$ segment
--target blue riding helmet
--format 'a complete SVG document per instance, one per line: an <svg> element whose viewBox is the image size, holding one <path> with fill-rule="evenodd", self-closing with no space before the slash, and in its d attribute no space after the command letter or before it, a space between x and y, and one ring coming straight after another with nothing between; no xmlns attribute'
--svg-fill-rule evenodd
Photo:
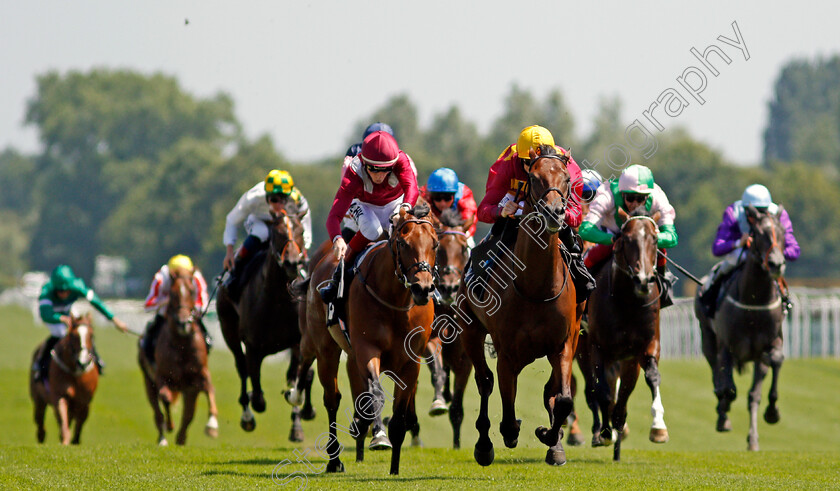
<svg viewBox="0 0 840 491"><path fill-rule="evenodd" d="M594 193L602 183L603 179L597 171L589 169L585 169L582 171L583 185L583 191L585 192Z"/></svg>
<svg viewBox="0 0 840 491"><path fill-rule="evenodd" d="M432 173L428 179L427 184L427 189L429 192L450 193L457 193L459 189L459 179L456 173L452 169L446 168L439 168Z"/></svg>
<svg viewBox="0 0 840 491"><path fill-rule="evenodd" d="M395 136L393 130L388 124L380 122L375 122L367 127L363 135L363 140L367 138L371 134L378 131L383 131L391 135L391 136Z"/></svg>

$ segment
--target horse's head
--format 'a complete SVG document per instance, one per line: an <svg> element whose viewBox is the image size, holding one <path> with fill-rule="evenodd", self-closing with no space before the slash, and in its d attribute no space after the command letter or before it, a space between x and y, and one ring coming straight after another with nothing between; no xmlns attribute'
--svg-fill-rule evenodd
<svg viewBox="0 0 840 491"><path fill-rule="evenodd" d="M271 227L270 246L271 254L278 265L283 268L289 279L295 279L304 267L306 258L303 235L303 226L298 216L298 212L294 204L289 203L276 215Z"/></svg>
<svg viewBox="0 0 840 491"><path fill-rule="evenodd" d="M72 316L71 324L65 336L62 341L64 345L59 356L63 364L75 374L80 374L85 372L92 368L93 358L93 339L92 318L90 312L81 317Z"/></svg>
<svg viewBox="0 0 840 491"><path fill-rule="evenodd" d="M438 237L431 222L425 218L430 210L428 205L419 204L411 210L400 209L399 214L394 217L392 223L393 227L389 241L389 247L394 258L397 277L410 291L416 305L426 305L430 299L435 287L433 274L436 257L436 252L439 246Z"/></svg>
<svg viewBox="0 0 840 491"><path fill-rule="evenodd" d="M554 146L542 145L539 149L539 155L533 154L534 158L528 170L528 176L525 213L536 213L544 218L548 232L557 233L564 225L565 213L571 187L570 182L570 177L567 167L569 160L569 155L559 155Z"/></svg>
<svg viewBox="0 0 840 491"><path fill-rule="evenodd" d="M440 222L436 229L440 246L437 251L436 258L436 269L438 273L440 290L444 301L450 303L454 300L454 296L460 286L465 266L470 254L466 232L473 224L475 218L471 218L465 223L456 210L448 209L441 213Z"/></svg>
<svg viewBox="0 0 840 491"><path fill-rule="evenodd" d="M785 233L777 214L770 213L766 211L761 211L750 205L746 210L752 241L749 250L750 257L760 264L762 268L775 280L784 275L785 268L784 247L784 237Z"/></svg>
<svg viewBox="0 0 840 491"><path fill-rule="evenodd" d="M651 292L651 286L655 280L657 256L657 243L659 212L650 217L643 207L639 207L632 214L627 214L623 209L619 209L619 214L624 221L619 238L615 242L613 251L615 259L614 264L617 268L627 274L632 279L634 286L634 292L637 297L646 298Z"/></svg>
<svg viewBox="0 0 840 491"><path fill-rule="evenodd" d="M183 268L179 268L174 271L170 271L170 286L168 302L166 314L177 335L183 337L187 337L192 335L195 329L195 307L196 289L193 277L193 273Z"/></svg>

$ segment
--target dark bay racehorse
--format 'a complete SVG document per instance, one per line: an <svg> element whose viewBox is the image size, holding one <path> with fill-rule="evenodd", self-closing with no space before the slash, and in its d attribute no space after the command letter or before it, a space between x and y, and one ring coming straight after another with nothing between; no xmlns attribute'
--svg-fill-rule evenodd
<svg viewBox="0 0 840 491"><path fill-rule="evenodd" d="M516 448L521 424L514 414L518 375L525 366L545 355L553 369L543 392L544 405L549 414L551 428L539 427L535 432L540 441L549 447L545 461L552 465L562 465L566 462L561 427L573 407L570 387L573 362L584 304L576 305L575 290L557 235L560 229L565 226L564 218L571 188L567 167L568 157L556 155L553 147L544 146L530 168L524 194L526 202L512 253L502 242L496 244L494 264L488 272L492 281L479 278L461 286L456 303L463 345L476 371L475 378L481 398L480 413L475 425L480 434L473 456L480 465L489 466L494 460L493 444L489 436L488 400L493 389L494 379L485 359L484 338L489 333L498 356L497 370L503 413L500 431L508 448Z"/></svg>
<svg viewBox="0 0 840 491"><path fill-rule="evenodd" d="M614 460L620 460L621 439L612 432L624 428L627 414L627 402L636 384L641 367L651 391L653 421L649 436L651 442L664 443L669 438L664 419L664 409L661 402L658 364L660 355L659 300L662 290L656 279L658 212L649 218L641 208L629 216L621 209L619 213L624 221L620 235L614 243L612 256L597 275L597 287L590 297L588 309L589 323L586 334L582 338L578 359L586 381L586 398L593 415L592 446L601 446L615 439ZM607 370L617 362L619 366L620 387L613 402L610 391Z"/></svg>
<svg viewBox="0 0 840 491"><path fill-rule="evenodd" d="M238 304L232 301L224 287L220 287L217 303L217 309L223 336L235 359L236 367L241 383L239 402L243 409L240 424L245 431L252 431L257 424L248 404L258 413L265 411L266 405L260 380L262 360L267 356L291 348L292 355L287 375L288 382L294 380L299 360L300 331L298 325L298 299L289 292L288 283L296 278L304 267L306 257L303 239L303 227L292 205L287 205L286 209L269 224L270 231L269 246L265 254L255 258L249 267L259 268L244 287ZM303 441L303 433L300 418L311 419L315 416L307 389L303 411L294 407L292 417L293 423L289 437L290 441ZM251 378L252 392L247 392L247 380ZM307 377L306 390L311 384L311 377Z"/></svg>
<svg viewBox="0 0 840 491"><path fill-rule="evenodd" d="M164 430L172 431L174 427L170 407L177 399L179 394L183 393L184 404L181 423L176 438L176 443L183 446L186 442L187 431L195 413L197 397L202 391L207 395L209 416L205 428L205 434L214 438L218 436L218 413L215 398L215 391L208 366L208 355L195 304L196 294L193 273L180 268L170 272L170 287L163 328L156 344L154 365L147 359L143 348L138 342L138 361L144 376L147 397L154 411L155 426L158 431L158 445L168 446Z"/></svg>
<svg viewBox="0 0 840 491"><path fill-rule="evenodd" d="M47 405L53 406L58 423L62 445L79 444L81 431L89 413L89 407L98 385L99 372L94 362L93 354L93 331L90 313L80 317L72 317L71 325L63 338L53 348L48 370L47 384L35 378L34 369L30 375L30 393L34 406L34 419L37 426L37 441L42 444L45 439L44 419ZM32 357L33 365L38 359L42 346L38 345ZM75 421L75 425L71 440L70 427Z"/></svg>
<svg viewBox="0 0 840 491"><path fill-rule="evenodd" d="M777 282L782 278L785 269L784 246L784 232L777 215L760 212L751 206L746 210L752 241L743 266L724 287L724 299L713 320L706 318L700 306L699 298L695 297L695 314L700 322L704 354L712 370L714 388L718 401L717 431L731 431L731 424L727 414L737 394L733 376L733 363L740 371L747 362L754 362L754 377L748 400L748 409L750 413L750 427L748 435L748 450L759 451L757 424L762 384L768 370L772 368L772 382L768 398L769 404L764 414L765 421L771 424L778 423L780 416L776 403L778 398L777 389L778 376L783 360L782 322L783 318L782 301Z"/></svg>
<svg viewBox="0 0 840 491"><path fill-rule="evenodd" d="M342 334L326 329L325 307L318 292L319 285L331 277L337 260L326 252L328 243L319 248L323 258L314 269L309 282L300 282L307 287L306 322L303 326L302 359L299 375L317 357L319 378L324 388L324 401L330 420L330 440L327 450L330 456L326 472L342 472L345 468L339 457L342 448L337 439L337 414L341 395L338 388L337 376L341 345L348 351L347 368L356 411L348 432L356 439L356 461L362 461L364 456L364 440L369 426L374 422L374 440L392 447L390 474L399 474L400 450L406 431L416 423L414 397L423 351L428 343L434 312L433 304L430 300L435 287L433 273L438 239L431 222L424 218L430 210L421 205L408 212L402 210L394 220L391 234L387 242L373 246L360 264L359 271L351 283L347 300L347 319L350 341L349 347ZM393 413L386 438L380 422L386 394L393 399ZM388 394L380 384L380 375L386 375L395 381L394 394ZM289 397L290 402L299 402Z"/></svg>

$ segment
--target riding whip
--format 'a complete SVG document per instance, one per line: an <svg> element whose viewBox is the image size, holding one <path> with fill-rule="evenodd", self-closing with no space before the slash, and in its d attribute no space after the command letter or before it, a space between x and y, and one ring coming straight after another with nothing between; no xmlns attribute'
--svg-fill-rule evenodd
<svg viewBox="0 0 840 491"><path fill-rule="evenodd" d="M699 285L704 283L696 277L665 254L661 250L657 249L657 253L663 257L673 265L676 269L682 273L687 277Z"/></svg>

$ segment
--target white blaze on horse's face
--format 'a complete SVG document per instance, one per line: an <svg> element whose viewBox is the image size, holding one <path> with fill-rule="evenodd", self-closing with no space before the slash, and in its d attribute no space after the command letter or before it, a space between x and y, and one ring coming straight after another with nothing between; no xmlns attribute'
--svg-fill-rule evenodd
<svg viewBox="0 0 840 491"><path fill-rule="evenodd" d="M77 327L76 332L79 337L80 343L80 350L77 359L78 364L83 367L90 363L92 357L87 346L87 342L89 338L89 326L82 324Z"/></svg>

